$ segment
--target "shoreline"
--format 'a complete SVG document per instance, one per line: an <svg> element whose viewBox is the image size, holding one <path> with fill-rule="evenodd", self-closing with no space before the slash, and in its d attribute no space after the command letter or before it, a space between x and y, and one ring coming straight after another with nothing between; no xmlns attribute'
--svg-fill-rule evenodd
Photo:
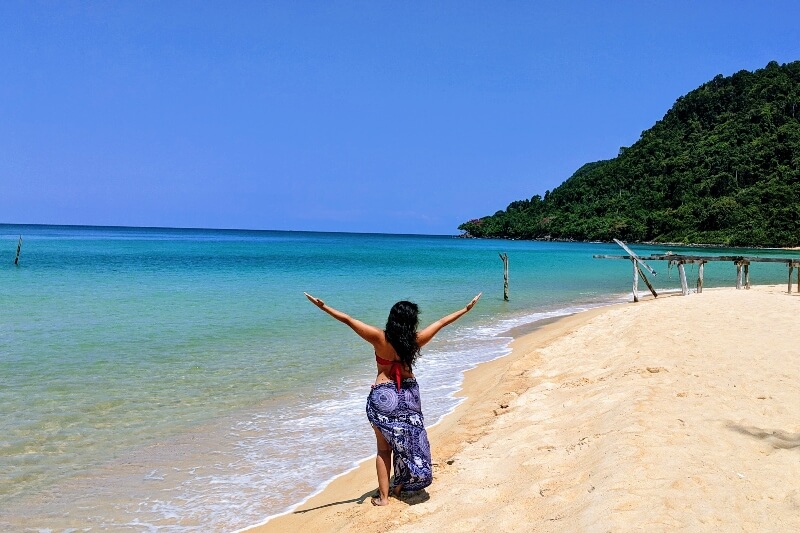
<svg viewBox="0 0 800 533"><path fill-rule="evenodd" d="M507 352L492 359L485 360L470 368L460 371L461 383L460 387L448 396L458 401L452 409L439 416L438 420L432 424L426 426L429 435L435 435L435 428L441 424L446 418L453 415L468 398L464 393L464 386L468 373L472 372L496 361L510 357L513 353L512 347L515 340L520 337L578 315L618 305L624 304L624 294L609 294L606 300L585 305L572 306L536 313L538 315L548 315L522 324L512 326L508 329L500 331L496 334L498 338L511 338L506 345ZM234 533L250 531L258 531L271 521L297 512L312 499L326 491L331 483L358 470L366 465L367 470L374 476L374 453L362 458L354 460L348 468L324 481L312 492L284 510L266 517L263 521L236 529ZM640 299L652 299L651 293L640 293ZM423 390L423 403L427 399ZM435 450L435 443L431 446Z"/></svg>
<svg viewBox="0 0 800 533"><path fill-rule="evenodd" d="M470 396L464 391L471 388L466 385L469 375L474 372L479 373L486 370L485 366L509 358L514 354L513 346L518 337L528 335L544 328L555 327L559 322L618 305L625 305L619 299L610 297L607 301L577 311L571 310L556 316L549 316L519 325L510 328L497 334L498 337L510 337L508 344L508 353L480 363L476 366L463 371L461 387L451 395L458 400L458 404L450 411L444 414L434 423L426 427L428 434L435 438L436 428L459 411ZM310 501L326 492L331 484L342 478L359 471L365 469L375 477L374 464L375 455L372 454L364 458L356 460L350 468L332 477L313 492L286 510L267 517L262 521L236 530L233 533L243 533L249 531L259 532L273 521L294 513L304 513L303 509ZM639 299L651 299L652 295L641 293ZM432 443L432 453L435 453L436 444ZM562 312L561 308L554 312ZM368 501L368 497L360 502ZM425 398L423 390L423 402ZM434 456L434 466L436 461Z"/></svg>
<svg viewBox="0 0 800 533"><path fill-rule="evenodd" d="M614 303L610 302L592 308L555 317L549 317L515 327L499 335L512 337L509 353L479 364L475 367L464 371L461 388L453 395L461 400L454 409L440 418L436 423L426 427L430 436L434 469L434 484L437 472L443 468L462 442L452 442L452 435L468 413L461 412L476 407L483 389L488 386L494 388L513 362L523 355L513 349L518 339L530 335L540 336L540 342L546 342L564 334L567 329L580 326L583 321L606 310L626 303ZM344 504L348 503L369 504L369 498L377 488L375 479L374 454L357 462L353 467L335 476L319 489L285 511L268 517L262 522L239 529L233 533L265 533L285 531L304 527L304 521L295 521L294 515L303 515L315 510L337 505L337 503L325 504L316 500L325 498L329 491L334 498L356 483L376 486L355 500L338 502ZM651 299L650 295L641 295L642 299Z"/></svg>
<svg viewBox="0 0 800 533"><path fill-rule="evenodd" d="M551 517L538 523L541 528L577 530L603 522L615 529L631 528L633 515L655 527L681 524L679 517L659 522L642 515L643 509L654 502L640 496L651 489L640 470L657 470L663 478L682 465L669 464L668 455L652 450L692 451L695 441L661 443L652 449L642 444L649 434L639 427L621 428L635 413L629 406L652 396L649 388L642 389L642 379L675 381L684 366L708 364L716 353L677 362L657 354L660 344L690 347L683 351L702 350L694 328L713 336L702 316L741 311L750 323L746 328L758 361L765 361L773 351L791 350L790 340L772 339L776 321L787 320L785 307L794 311L798 301L779 286L759 286L748 292L731 289L706 289L703 294L677 298L669 296L590 309L532 327L533 331L514 330L511 353L467 370L458 397L464 400L430 429L435 481L425 494L417 494L380 509L371 508L368 499L377 486L371 456L286 513L238 531L265 532L291 530L356 530L409 524L447 530L457 525L485 530L499 526L519 531L522 526L506 521L526 513ZM779 374L782 391L770 386L774 368L740 369L722 359L711 361L732 375L720 375L715 380L737 380L764 374L761 398L785 397L774 414L776 432L758 439L760 455L798 453L800 430L786 420L799 420L800 400L800 361L790 356L786 376ZM788 492L773 506L774 494L758 500L770 524L786 524L786 513L800 510L800 491ZM579 509L571 509L558 494L565 478L596 476L615 479L627 471L626 483L603 487L600 479L575 492ZM638 424L643 426L690 398L708 393L701 388L693 392L686 383L684 390L652 398L656 407ZM707 531L726 523L713 503L733 498L725 491L714 492L716 485L695 479L706 499L712 498L711 522L682 522ZM721 435L701 443L706 446L735 434L752 437L757 420L730 420L715 429ZM618 350L629 332L632 342L655 351L646 357L656 359L631 370L629 358L646 358ZM738 328L722 322L716 340L721 346L732 341L729 351L750 340L736 339ZM676 430L670 426L697 422L684 412L680 422L657 420L651 434L668 438ZM602 361L565 360L562 352L592 352L592 345L606 343L609 349L591 357L602 357ZM676 491L660 487L678 501L685 492L685 505L693 506L703 499L691 493L692 485ZM586 462L567 469L559 468L605 441L609 444ZM800 474L796 460L769 473L785 480ZM587 426L606 425L566 445L560 441L581 428L580 419ZM541 414L543 400L573 389L558 400L564 405L553 404L551 416ZM757 496L747 495L741 514L732 513L729 525L754 513L745 503ZM657 323L677 321L687 332L683 337ZM723 407L742 398L715 398L701 401L698 405L717 402ZM638 331L637 320L654 320L653 333ZM749 398L742 405L742 413L767 404ZM595 388L591 402L584 405L575 396ZM569 426L549 429L572 408L576 412L567 415ZM674 315L699 313L697 321L686 323ZM608 328L628 327L622 339L608 332ZM480 512L496 515L494 522L481 521ZM644 457L629 456L635 447L643 447ZM485 464L490 463L490 470L469 482ZM749 314L753 309L762 310L770 320ZM766 482L768 492L775 492L778 482ZM700 457L714 457L713 450L701 450ZM536 467L520 479L517 471ZM493 477L516 465L504 478ZM738 394L735 383L725 394ZM608 401L610 408L591 413ZM671 502L660 515L670 516ZM563 509L554 513L551 499ZM615 403L617 398L629 397L629 402ZM521 453L522 465L511 458ZM643 485L626 490L623 484ZM713 364L708 374L720 371ZM630 468L638 459L639 471ZM690 452L685 460L697 459ZM593 342L580 346L581 339ZM624 501L639 498L638 504ZM763 307L777 307L773 313ZM713 477L713 470L702 475Z"/></svg>

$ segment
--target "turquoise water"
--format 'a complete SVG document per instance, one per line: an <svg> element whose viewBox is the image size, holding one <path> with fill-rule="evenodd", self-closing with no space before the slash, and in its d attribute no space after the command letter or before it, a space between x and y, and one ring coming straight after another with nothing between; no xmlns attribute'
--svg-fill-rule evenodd
<svg viewBox="0 0 800 533"><path fill-rule="evenodd" d="M508 352L509 328L595 306L630 299L630 263L592 259L592 254L622 254L617 245L456 239L451 237L222 230L191 230L0 225L0 528L11 531L24 527L171 531L234 530L286 510L374 451L373 437L362 410L375 370L370 347L304 299L304 290L361 319L380 326L393 302L407 298L420 304L424 324L465 305L479 291L485 295L473 311L444 331L425 349L417 370L429 425L454 408L462 371ZM735 285L735 268L726 262L706 265L706 286ZM783 265L753 264L752 283L785 283L787 272ZM677 273L660 263L655 285L661 290L679 288ZM502 264L497 253L509 253L511 302L502 300ZM734 251L751 255L787 257L789 251ZM19 267L12 265L19 234L24 238ZM665 247L635 246L643 254L665 252ZM702 254L727 254L732 250L703 248Z"/></svg>

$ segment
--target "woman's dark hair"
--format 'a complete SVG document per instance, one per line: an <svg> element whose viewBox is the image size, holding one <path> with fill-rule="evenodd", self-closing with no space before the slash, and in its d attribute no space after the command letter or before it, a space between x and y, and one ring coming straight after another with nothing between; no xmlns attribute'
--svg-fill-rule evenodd
<svg viewBox="0 0 800 533"><path fill-rule="evenodd" d="M420 348L417 343L417 333L419 308L417 304L407 301L400 301L395 304L390 311L384 332L386 340L390 343L397 353L401 362L411 370L420 352Z"/></svg>

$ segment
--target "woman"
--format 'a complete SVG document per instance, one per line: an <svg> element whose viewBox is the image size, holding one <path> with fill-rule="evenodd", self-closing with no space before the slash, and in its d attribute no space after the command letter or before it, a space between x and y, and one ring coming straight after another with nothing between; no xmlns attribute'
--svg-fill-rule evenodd
<svg viewBox="0 0 800 533"><path fill-rule="evenodd" d="M376 436L377 445L376 468L380 496L371 498L373 505L382 506L388 504L389 490L397 497L401 491L415 491L427 487L432 481L431 453L423 421L419 389L412 370L421 347L428 343L442 328L450 324L471 310L480 297L480 293L465 307L444 317L418 332L418 306L412 302L404 301L397 302L390 311L385 330L364 323L328 306L320 299L304 293L311 302L334 318L347 325L358 335L373 346L377 365L377 376L368 398L366 412ZM392 453L394 453L394 478L390 488L389 476Z"/></svg>

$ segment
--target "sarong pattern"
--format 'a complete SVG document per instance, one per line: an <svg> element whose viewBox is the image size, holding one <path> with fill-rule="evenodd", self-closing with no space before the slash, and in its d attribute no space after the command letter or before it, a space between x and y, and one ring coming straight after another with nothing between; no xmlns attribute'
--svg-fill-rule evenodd
<svg viewBox="0 0 800 533"><path fill-rule="evenodd" d="M419 490L428 486L432 483L431 453L423 418L418 384L414 378L407 378L402 381L402 388L398 391L394 382L382 383L373 387L368 398L366 408L367 417L371 424L377 428L392 447L394 476L391 481L391 489L401 484L403 492Z"/></svg>

